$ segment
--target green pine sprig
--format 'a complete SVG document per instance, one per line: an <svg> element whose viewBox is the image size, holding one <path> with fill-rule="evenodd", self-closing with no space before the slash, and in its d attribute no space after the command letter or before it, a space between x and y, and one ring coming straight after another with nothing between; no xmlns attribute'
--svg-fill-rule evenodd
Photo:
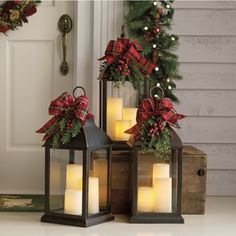
<svg viewBox="0 0 236 236"><path fill-rule="evenodd" d="M170 135L169 131L167 127L165 127L163 131L158 134L154 136L149 136L148 134L150 129L159 119L155 117L151 117L150 119L145 122L140 130L140 138L142 145L141 144L141 149L145 154L145 152L149 152L151 150L154 152L156 157L161 160L168 160L169 158L168 151L169 153L170 147Z"/></svg>

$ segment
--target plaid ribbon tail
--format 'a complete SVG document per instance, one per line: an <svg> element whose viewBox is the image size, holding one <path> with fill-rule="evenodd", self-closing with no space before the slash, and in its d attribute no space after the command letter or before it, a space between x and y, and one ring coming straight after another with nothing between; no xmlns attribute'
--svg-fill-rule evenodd
<svg viewBox="0 0 236 236"><path fill-rule="evenodd" d="M40 128L37 130L36 129L36 133L46 133L47 130L56 122L57 118L57 116L52 117L46 124L45 124Z"/></svg>

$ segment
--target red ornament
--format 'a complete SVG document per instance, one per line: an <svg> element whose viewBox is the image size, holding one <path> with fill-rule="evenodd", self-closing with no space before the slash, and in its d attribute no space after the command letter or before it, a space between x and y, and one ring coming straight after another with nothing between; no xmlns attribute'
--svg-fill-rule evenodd
<svg viewBox="0 0 236 236"><path fill-rule="evenodd" d="M153 33L155 34L159 33L160 30L159 27L155 26L153 29Z"/></svg>
<svg viewBox="0 0 236 236"><path fill-rule="evenodd" d="M24 10L24 15L28 16L27 17L32 15L36 13L37 11L36 7L34 6L28 6L30 7L26 7Z"/></svg>
<svg viewBox="0 0 236 236"><path fill-rule="evenodd" d="M6 25L0 25L0 32L4 33L8 31L9 29L10 28Z"/></svg>

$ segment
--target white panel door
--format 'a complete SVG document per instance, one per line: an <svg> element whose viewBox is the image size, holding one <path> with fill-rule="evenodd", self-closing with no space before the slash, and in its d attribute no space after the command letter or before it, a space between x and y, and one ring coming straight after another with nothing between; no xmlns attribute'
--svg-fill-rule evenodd
<svg viewBox="0 0 236 236"><path fill-rule="evenodd" d="M42 135L36 134L35 130L45 123L50 118L48 115L48 107L51 100L65 91L71 92L74 84L73 52L74 40L74 30L69 34L67 59L71 70L67 76L60 75L59 67L62 59L61 40L61 35L57 26L60 16L65 13L70 15L73 21L75 17L75 2L71 1L43 1L38 8L38 12L29 18L29 23L15 31L8 32L8 36L0 34L0 142L0 193L42 193L44 189L44 151L42 147Z"/></svg>

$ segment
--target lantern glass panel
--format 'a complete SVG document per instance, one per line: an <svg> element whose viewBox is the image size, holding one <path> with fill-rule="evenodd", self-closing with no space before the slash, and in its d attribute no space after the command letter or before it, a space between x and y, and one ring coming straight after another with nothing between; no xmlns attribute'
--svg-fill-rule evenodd
<svg viewBox="0 0 236 236"><path fill-rule="evenodd" d="M83 151L74 151L58 149L52 150L51 148L50 153L50 196L49 207L51 212L58 213L78 215L82 215L82 187L83 165Z"/></svg>
<svg viewBox="0 0 236 236"><path fill-rule="evenodd" d="M118 142L125 142L129 140L129 135L124 133L124 131L132 127L136 122L136 116L138 99L138 95L136 90L135 90L130 82L126 81L125 84L120 84L120 86L115 86L114 81L105 80L101 80L101 90L100 113L101 127L108 135L113 141Z"/></svg>
<svg viewBox="0 0 236 236"><path fill-rule="evenodd" d="M176 213L177 209L177 180L178 174L177 157L177 150L172 150L167 153L164 158L156 156L156 154L151 151L144 153L142 151L138 151L137 174L137 213Z"/></svg>
<svg viewBox="0 0 236 236"><path fill-rule="evenodd" d="M88 188L88 213L89 215L94 214L108 210L108 192L109 194L108 187L109 183L108 182L108 149L101 149L99 150L91 151L91 158L89 175Z"/></svg>

